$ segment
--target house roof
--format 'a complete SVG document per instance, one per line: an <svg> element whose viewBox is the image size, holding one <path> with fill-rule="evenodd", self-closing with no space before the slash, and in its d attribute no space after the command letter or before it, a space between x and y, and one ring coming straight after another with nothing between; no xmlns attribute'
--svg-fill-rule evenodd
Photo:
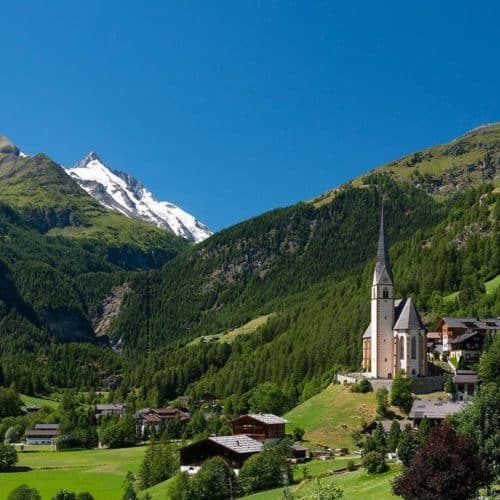
<svg viewBox="0 0 500 500"><path fill-rule="evenodd" d="M441 338L441 333L437 331L433 332L427 332L426 337L427 335L427 339L432 340L440 340Z"/></svg>
<svg viewBox="0 0 500 500"><path fill-rule="evenodd" d="M450 401L428 400L416 400L413 404L409 416L410 419L422 419L424 416L430 419L443 419L450 415L460 412L464 409L465 403L461 401L454 402Z"/></svg>
<svg viewBox="0 0 500 500"><path fill-rule="evenodd" d="M30 430L25 432L25 436L28 438L33 437L33 438L38 437L53 437L57 436L59 431L54 429L52 430Z"/></svg>
<svg viewBox="0 0 500 500"><path fill-rule="evenodd" d="M157 414L161 416L164 415L176 415L179 411L177 408L173 407L165 407L167 408L163 408L153 409L152 411Z"/></svg>
<svg viewBox="0 0 500 500"><path fill-rule="evenodd" d="M36 424L35 426L35 430L58 430L59 428L59 424L55 423L43 423L39 424Z"/></svg>
<svg viewBox="0 0 500 500"><path fill-rule="evenodd" d="M417 310L411 298L409 297L404 300L404 304L400 313L396 320L394 327L393 326L394 330L404 330L421 329L425 329Z"/></svg>
<svg viewBox="0 0 500 500"><path fill-rule="evenodd" d="M386 434L389 433L393 420L381 420L380 423L382 426ZM409 420L396 420L396 421L399 425L400 430L404 430L408 425L412 426L412 422Z"/></svg>
<svg viewBox="0 0 500 500"><path fill-rule="evenodd" d="M442 320L444 322L451 328L472 328L490 330L500 330L500 318L467 318L443 317Z"/></svg>
<svg viewBox="0 0 500 500"><path fill-rule="evenodd" d="M239 434L241 435L223 436L210 437L207 439L239 454L256 453L260 452L262 448L263 444L256 440L245 434Z"/></svg>
<svg viewBox="0 0 500 500"><path fill-rule="evenodd" d="M479 380L478 374L472 370L457 370L455 375L453 377L453 382L456 384L466 383L470 383L477 384Z"/></svg>
<svg viewBox="0 0 500 500"><path fill-rule="evenodd" d="M256 414L249 414L248 416L256 420L266 424L285 424L289 421L281 417L271 414L258 413Z"/></svg>
<svg viewBox="0 0 500 500"><path fill-rule="evenodd" d="M99 411L121 411L125 409L126 407L127 406L123 403L111 403L107 404L96 404L96 410Z"/></svg>
<svg viewBox="0 0 500 500"><path fill-rule="evenodd" d="M391 282L393 281L392 270L388 254L386 238L385 232L384 215L384 208L382 204L380 223L376 262L374 273L373 282L378 283L381 281L384 271L386 271L388 275Z"/></svg>
<svg viewBox="0 0 500 500"><path fill-rule="evenodd" d="M145 420L148 422L154 423L158 423L161 422L161 418L157 415L153 413L154 414L147 414L143 415L144 420Z"/></svg>
<svg viewBox="0 0 500 500"><path fill-rule="evenodd" d="M449 340L449 343L453 344L460 343L464 341L474 337L474 336L481 335L479 332L475 331L473 332L465 333L460 335L455 338Z"/></svg>

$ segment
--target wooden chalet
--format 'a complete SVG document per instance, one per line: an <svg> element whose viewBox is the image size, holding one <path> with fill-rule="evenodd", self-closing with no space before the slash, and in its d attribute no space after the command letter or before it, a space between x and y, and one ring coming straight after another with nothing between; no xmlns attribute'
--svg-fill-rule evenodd
<svg viewBox="0 0 500 500"><path fill-rule="evenodd" d="M237 471L239 471L247 459L251 456L261 451L263 445L261 442L243 434L244 435L220 436L210 437L186 446L180 449L180 455L181 471L192 474L196 473L205 461L214 457L220 457L224 459L230 467Z"/></svg>
<svg viewBox="0 0 500 500"><path fill-rule="evenodd" d="M190 414L186 411L180 410L177 408L169 406L169 407L155 409L147 408L138 411L135 415L137 436L144 437L151 433L154 428L156 435L160 435L165 429L169 422L177 420L184 424L190 420Z"/></svg>
<svg viewBox="0 0 500 500"><path fill-rule="evenodd" d="M245 434L259 441L274 440L281 440L285 435L285 425L288 421L278 416L271 414L265 414L260 413L254 414L243 415L234 419L230 422L232 429L233 435L241 434Z"/></svg>
<svg viewBox="0 0 500 500"><path fill-rule="evenodd" d="M59 435L59 424L36 424L35 429L33 430L26 430L25 435L26 443L29 445L50 445L55 444L56 439Z"/></svg>
<svg viewBox="0 0 500 500"><path fill-rule="evenodd" d="M99 421L103 416L112 415L124 416L126 412L126 404L122 403L110 403L106 404L96 404L96 419Z"/></svg>

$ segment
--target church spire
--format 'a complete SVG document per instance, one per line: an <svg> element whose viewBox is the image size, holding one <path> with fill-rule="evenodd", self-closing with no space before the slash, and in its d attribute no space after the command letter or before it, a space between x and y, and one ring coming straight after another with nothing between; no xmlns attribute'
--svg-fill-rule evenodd
<svg viewBox="0 0 500 500"><path fill-rule="evenodd" d="M381 213L379 235L377 251L377 255L376 264L374 272L374 284L379 283L380 280L385 269L389 277L391 282L393 281L392 271L388 253L386 238L385 234L384 211L384 206L382 203Z"/></svg>

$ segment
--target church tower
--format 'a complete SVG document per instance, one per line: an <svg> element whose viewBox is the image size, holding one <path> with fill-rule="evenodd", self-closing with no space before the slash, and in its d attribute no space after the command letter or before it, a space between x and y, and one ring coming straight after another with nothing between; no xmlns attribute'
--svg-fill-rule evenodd
<svg viewBox="0 0 500 500"><path fill-rule="evenodd" d="M389 259L385 234L384 215L384 207L382 206L376 263L373 276L371 295L371 348L370 371L372 377L385 378L392 378L394 349L393 340L393 327L395 320L394 286L391 266Z"/></svg>

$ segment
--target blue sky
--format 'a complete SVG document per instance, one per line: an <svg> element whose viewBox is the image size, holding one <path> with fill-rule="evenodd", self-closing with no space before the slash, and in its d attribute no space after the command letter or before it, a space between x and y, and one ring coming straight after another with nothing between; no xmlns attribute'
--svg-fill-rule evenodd
<svg viewBox="0 0 500 500"><path fill-rule="evenodd" d="M498 30L499 1L346 2L302 1L105 1L68 2L51 0L2 3L0 95L0 131L29 153L43 151L64 165L72 165L90 150L96 150L108 165L136 175L160 198L177 203L216 230L265 211L310 198L380 164L426 146L447 141L480 124L500 120L500 77Z"/></svg>

